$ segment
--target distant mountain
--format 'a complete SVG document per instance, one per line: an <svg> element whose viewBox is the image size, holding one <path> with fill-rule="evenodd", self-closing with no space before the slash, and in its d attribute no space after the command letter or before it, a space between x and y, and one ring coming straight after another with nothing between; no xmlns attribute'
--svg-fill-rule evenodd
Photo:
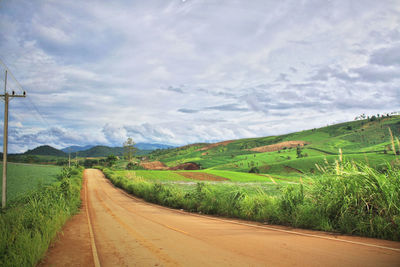
<svg viewBox="0 0 400 267"><path fill-rule="evenodd" d="M137 148L141 150L148 150L165 149L174 148L174 146L167 145L163 144L159 144L145 143L138 143L134 146Z"/></svg>
<svg viewBox="0 0 400 267"><path fill-rule="evenodd" d="M61 149L63 152L67 153L71 153L87 150L95 146L91 145L87 145L85 146L71 146Z"/></svg>
<svg viewBox="0 0 400 267"><path fill-rule="evenodd" d="M123 147L117 147L99 146L95 146L83 151L79 151L78 154L79 157L104 157L112 154L116 156L122 156L124 151L123 152Z"/></svg>
<svg viewBox="0 0 400 267"><path fill-rule="evenodd" d="M47 145L43 145L45 146L40 146L33 149L25 152L24 155L38 155L55 156L66 157L67 155L66 153L62 151Z"/></svg>
<svg viewBox="0 0 400 267"><path fill-rule="evenodd" d="M102 154L102 156L97 156L100 157L108 156L110 154L104 155L103 154L108 152L110 151L114 151L115 156L116 155L120 153L120 151L121 147L98 146L97 146L89 145L85 146L70 146L62 149L60 149L66 153L84 152L82 153L78 153L84 157L87 153L91 155L87 156L88 157L98 157L91 154L99 155L97 154ZM162 149L175 148L172 146L162 144L140 143L138 143L134 146L139 150L151 151L153 150ZM89 150L93 148L96 148L93 150ZM139 155L141 153L138 151Z"/></svg>

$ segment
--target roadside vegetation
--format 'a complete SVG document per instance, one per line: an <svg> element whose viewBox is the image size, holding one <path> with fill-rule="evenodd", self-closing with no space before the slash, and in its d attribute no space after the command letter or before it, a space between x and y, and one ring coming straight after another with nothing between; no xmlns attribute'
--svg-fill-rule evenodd
<svg viewBox="0 0 400 267"><path fill-rule="evenodd" d="M9 203L6 209L0 211L0 266L34 266L43 256L52 240L70 216L77 212L80 205L80 193L82 182L82 168L64 168L58 177L57 181L50 184L34 185L31 187L35 190L29 190L24 194L13 200ZM20 183L25 183L22 178Z"/></svg>
<svg viewBox="0 0 400 267"><path fill-rule="evenodd" d="M232 183L211 183L199 182L187 184L166 183L137 176L124 175L120 172L115 172L109 169L103 169L104 174L116 186L124 189L128 192L147 201L179 209L190 211L283 225L350 234L394 240L400 240L400 182L400 172L389 165L384 172L379 172L365 164L350 162L337 162L323 166L318 166L321 172L311 177L312 183L284 184L260 184L244 185Z"/></svg>

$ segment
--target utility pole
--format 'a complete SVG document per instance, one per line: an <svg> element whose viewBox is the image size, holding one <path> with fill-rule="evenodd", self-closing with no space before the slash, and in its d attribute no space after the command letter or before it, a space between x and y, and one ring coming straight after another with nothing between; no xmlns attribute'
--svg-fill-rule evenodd
<svg viewBox="0 0 400 267"><path fill-rule="evenodd" d="M11 95L7 93L7 69L5 72L5 77L4 94L0 96L0 97L4 97L5 102L4 119L4 124L3 145L3 167L2 188L2 208L4 209L6 206L6 197L7 189L6 191L7 181L6 183L7 177L7 163L8 141L8 113L9 99L15 97L26 97L26 95L25 90L22 95L16 95L14 91L13 90Z"/></svg>

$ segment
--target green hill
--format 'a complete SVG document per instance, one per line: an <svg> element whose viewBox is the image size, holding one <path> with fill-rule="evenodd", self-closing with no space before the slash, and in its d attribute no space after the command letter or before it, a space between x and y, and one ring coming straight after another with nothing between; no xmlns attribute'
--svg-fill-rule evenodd
<svg viewBox="0 0 400 267"><path fill-rule="evenodd" d="M148 157L152 160L158 160L169 166L174 166L187 162L193 162L199 164L202 168L246 172L253 168L257 168L262 173L299 175L316 171L316 164L323 164L327 161L333 161L338 159L339 150L340 148L345 159L357 161L363 161L375 167L388 162L393 162L396 156L392 150L390 128L395 140L397 153L400 152L396 139L400 137L400 115L387 117L374 117L370 119L347 122L320 128L307 130L278 136L272 136L256 138L242 139L219 143L213 145L207 144L195 144L177 148L153 151ZM289 144L301 141L304 146L299 147ZM251 149L259 150L261 151L252 151Z"/></svg>
<svg viewBox="0 0 400 267"><path fill-rule="evenodd" d="M66 153L62 151L47 145L43 145L45 146L40 146L35 148L27 151L23 154L26 155L50 156L65 157L68 155Z"/></svg>
<svg viewBox="0 0 400 267"><path fill-rule="evenodd" d="M105 157L109 155L122 156L123 154L123 147L117 147L99 146L95 146L87 150L81 151L78 152L78 156L81 157Z"/></svg>

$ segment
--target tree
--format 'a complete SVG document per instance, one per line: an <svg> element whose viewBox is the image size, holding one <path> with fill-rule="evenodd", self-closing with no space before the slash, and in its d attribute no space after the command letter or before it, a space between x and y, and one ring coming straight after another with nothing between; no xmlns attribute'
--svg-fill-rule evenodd
<svg viewBox="0 0 400 267"><path fill-rule="evenodd" d="M106 160L109 166L111 167L115 164L118 159L115 155L109 155Z"/></svg>
<svg viewBox="0 0 400 267"><path fill-rule="evenodd" d="M85 168L91 168L95 165L98 165L98 160L94 159L85 159L83 164Z"/></svg>
<svg viewBox="0 0 400 267"><path fill-rule="evenodd" d="M298 145L296 150L297 156L297 158L301 158L302 156L302 151L300 145Z"/></svg>
<svg viewBox="0 0 400 267"><path fill-rule="evenodd" d="M124 151L124 156L126 160L131 161L137 150L136 146L135 148L135 143L132 138L129 137L126 142L125 141L123 145Z"/></svg>

